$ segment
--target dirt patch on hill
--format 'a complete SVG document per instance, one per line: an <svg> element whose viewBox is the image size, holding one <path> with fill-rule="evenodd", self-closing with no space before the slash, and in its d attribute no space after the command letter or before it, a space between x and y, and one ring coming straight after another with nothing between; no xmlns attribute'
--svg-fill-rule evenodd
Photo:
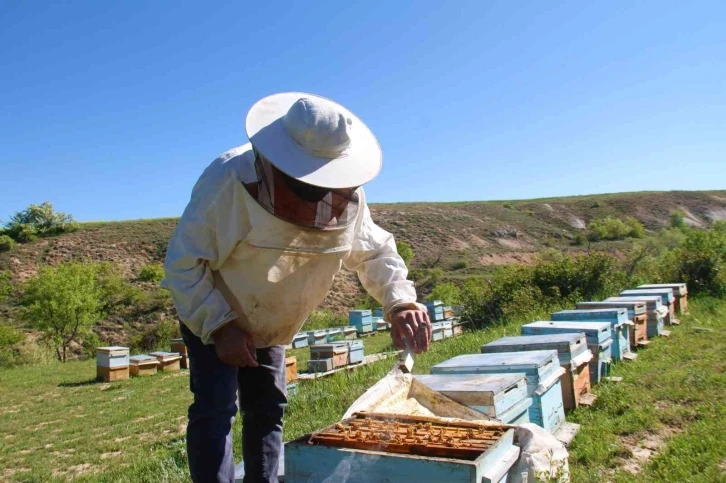
<svg viewBox="0 0 726 483"><path fill-rule="evenodd" d="M495 238L495 241L502 246L511 249L515 250L530 249L534 247L532 245L519 239L503 238Z"/></svg>
<svg viewBox="0 0 726 483"><path fill-rule="evenodd" d="M479 260L482 265L496 265L494 266L513 264L529 264L533 262L537 255L537 252L506 252L502 253L496 253L482 256Z"/></svg>

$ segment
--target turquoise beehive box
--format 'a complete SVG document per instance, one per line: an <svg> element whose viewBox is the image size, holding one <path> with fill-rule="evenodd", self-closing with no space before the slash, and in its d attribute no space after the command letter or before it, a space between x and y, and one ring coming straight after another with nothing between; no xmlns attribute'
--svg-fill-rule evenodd
<svg viewBox="0 0 726 483"><path fill-rule="evenodd" d="M532 405L529 409L529 415L530 421L554 433L565 420L561 384L560 379L565 371L560 366L557 351L553 350L544 351L511 352L488 354L470 354L458 356L431 367L431 374L501 374L522 373L526 374L527 382L528 396L532 398Z"/></svg>
<svg viewBox="0 0 726 483"><path fill-rule="evenodd" d="M629 326L633 324L629 319L627 309L623 308L615 308L611 309L575 310L564 310L551 314L551 320L556 321L606 322L611 323L613 344L612 349L612 354L613 360L617 362L627 358L631 359L635 357L635 354L631 352L630 333Z"/></svg>
<svg viewBox="0 0 726 483"><path fill-rule="evenodd" d="M620 293L620 297L640 298L644 296L648 297L653 296L657 296L661 297L661 305L666 308L667 312L663 308L663 320L666 325L673 325L675 314L675 296L672 289L666 288L661 289L639 289L625 290Z"/></svg>
<svg viewBox="0 0 726 483"><path fill-rule="evenodd" d="M633 300L640 301L645 303L648 316L647 327L647 334L650 339L664 334L665 329L664 325L665 321L665 317L669 310L663 306L661 296L631 296L611 297L605 300L619 302L617 301Z"/></svg>
<svg viewBox="0 0 726 483"><path fill-rule="evenodd" d="M306 333L297 333L294 337L292 344L292 348L297 349L295 348L307 347L308 345L308 334Z"/></svg>
<svg viewBox="0 0 726 483"><path fill-rule="evenodd" d="M588 345L594 356L590 364L590 374L592 383L595 384L608 375L611 362L611 358L612 334L610 322L589 322L571 321L565 322L543 321L538 321L523 325L521 329L522 335L538 335L573 332L586 334Z"/></svg>
<svg viewBox="0 0 726 483"><path fill-rule="evenodd" d="M353 310L349 312L349 324L357 329L358 333L368 333L374 331L373 323L373 319L371 310Z"/></svg>
<svg viewBox="0 0 726 483"><path fill-rule="evenodd" d="M530 421L528 410L532 403L532 399L527 396L527 382L525 373L507 374L439 374L415 376L418 381L455 401L507 424L522 424Z"/></svg>

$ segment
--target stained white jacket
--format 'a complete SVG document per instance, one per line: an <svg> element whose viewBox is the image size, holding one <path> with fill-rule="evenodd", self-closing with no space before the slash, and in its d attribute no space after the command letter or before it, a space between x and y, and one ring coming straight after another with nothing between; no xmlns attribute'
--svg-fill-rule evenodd
<svg viewBox="0 0 726 483"><path fill-rule="evenodd" d="M306 229L278 219L258 204L241 183L257 180L251 146L247 144L224 153L205 170L193 189L191 199L182 216L168 247L163 285L170 290L180 318L192 332L208 344L212 343L212 333L233 319L253 336L256 348L290 343L308 316L324 299L342 265L357 273L365 289L383 306L385 319L403 308L424 308L417 303L414 284L406 279L408 271L397 251L393 237L372 222L362 188L359 189L360 206L355 221L346 227L334 230Z"/></svg>

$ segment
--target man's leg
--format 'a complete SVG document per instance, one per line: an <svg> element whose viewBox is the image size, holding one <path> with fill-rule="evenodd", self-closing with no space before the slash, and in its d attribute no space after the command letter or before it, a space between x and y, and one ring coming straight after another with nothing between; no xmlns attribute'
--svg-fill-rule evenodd
<svg viewBox="0 0 726 483"><path fill-rule="evenodd" d="M278 465L282 443L282 419L287 400L285 377L285 346L275 346L257 350L257 360L260 365L256 368L239 368L240 405L243 416L243 456L245 467L244 483L270 483L277 482Z"/></svg>
<svg viewBox="0 0 726 483"><path fill-rule="evenodd" d="M180 324L182 336L187 347L190 360L190 388L194 396L194 403L189 407L187 433L187 450L192 480L196 483L234 483L234 464L232 446L231 426L237 411L238 368L227 365L218 358L213 345L205 345L183 323Z"/></svg>

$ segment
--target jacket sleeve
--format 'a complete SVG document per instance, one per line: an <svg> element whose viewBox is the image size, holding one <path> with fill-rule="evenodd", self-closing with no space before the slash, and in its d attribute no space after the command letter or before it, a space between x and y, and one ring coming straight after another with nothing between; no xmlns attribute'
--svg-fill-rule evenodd
<svg viewBox="0 0 726 483"><path fill-rule="evenodd" d="M212 271L219 269L242 237L240 231L241 222L240 217L247 211L239 205L235 184L241 184L231 173L220 178L204 173L193 190L192 197L181 218L168 247L165 263L165 279L161 285L169 289L180 319L188 328L206 344L213 343L212 334L228 322L238 317L232 310L220 291L214 287Z"/></svg>
<svg viewBox="0 0 726 483"><path fill-rule="evenodd" d="M407 280L408 270L403 260L397 252L393 236L375 224L372 220L368 206L363 202L361 218L358 225L350 254L343 261L345 268L356 272L365 290L383 306L384 319L389 321L395 313L407 309L417 309L426 310L424 305L416 303L416 291L412 281Z"/></svg>

